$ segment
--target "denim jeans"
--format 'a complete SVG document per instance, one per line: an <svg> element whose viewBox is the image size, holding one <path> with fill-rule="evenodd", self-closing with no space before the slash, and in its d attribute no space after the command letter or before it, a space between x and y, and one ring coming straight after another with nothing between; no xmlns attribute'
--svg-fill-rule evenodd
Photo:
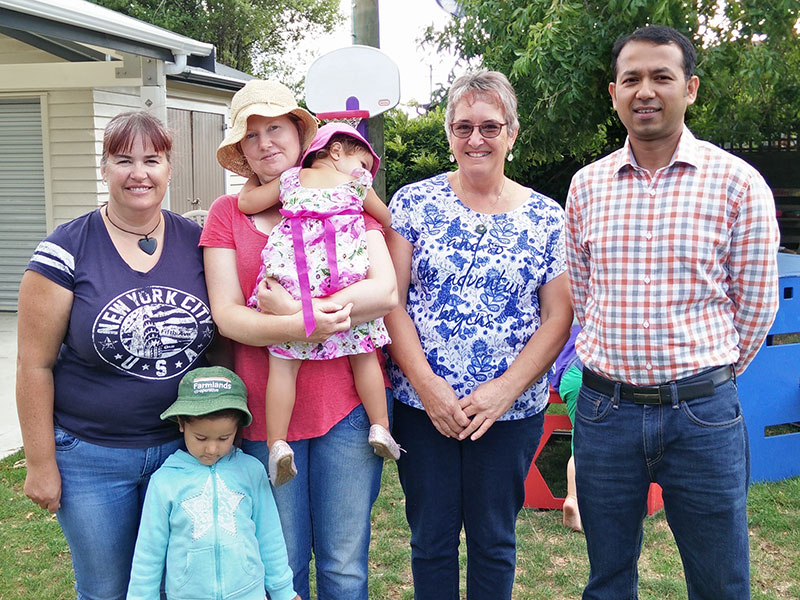
<svg viewBox="0 0 800 600"><path fill-rule="evenodd" d="M56 425L55 430L56 458L62 485L61 506L56 515L70 548L75 575L78 600L124 600L127 590L132 560L145 493L150 477L175 450L185 446L182 438L159 446L141 449L115 448L96 445L78 439Z"/></svg>
<svg viewBox="0 0 800 600"><path fill-rule="evenodd" d="M641 405L619 401L618 396L607 396L583 385L578 398L575 428L575 452L578 499L590 563L590 577L583 594L584 600L622 600L638 598L638 575L637 564L642 542L642 528L649 485L656 481L663 489L664 511L682 557L689 600L740 600L749 598L749 555L746 502L749 473L749 445L735 383L730 381L717 387L713 395L671 405Z"/></svg>
<svg viewBox="0 0 800 600"><path fill-rule="evenodd" d="M292 481L273 490L286 542L290 565L294 574L294 590L304 599L309 598L309 566L313 549L316 571L318 600L368 600L368 559L371 508L379 493L383 459L376 456L368 442L369 420L362 405L358 406L322 437L290 442L298 472ZM243 440L242 449L267 465L268 455L266 442Z"/></svg>
<svg viewBox="0 0 800 600"><path fill-rule="evenodd" d="M524 483L543 430L544 412L527 419L497 422L476 442L444 437L436 430L425 411L395 401L394 437L407 451L398 462L399 476L406 499L406 514L411 531L412 567L415 600L459 600L459 544L462 525L466 535L467 559L467 600L510 600L514 580L516 559L515 523L524 501Z"/></svg>

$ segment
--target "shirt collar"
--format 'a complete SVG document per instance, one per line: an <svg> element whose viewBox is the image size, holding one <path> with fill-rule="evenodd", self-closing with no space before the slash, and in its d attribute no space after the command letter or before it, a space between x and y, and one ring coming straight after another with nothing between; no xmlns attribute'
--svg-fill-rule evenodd
<svg viewBox="0 0 800 600"><path fill-rule="evenodd" d="M677 147L667 167L671 167L674 163L683 163L697 168L699 165L699 153L698 142L685 124ZM614 165L614 173L618 173L625 167L635 168L638 167L631 149L629 137L626 137L623 147L619 153Z"/></svg>

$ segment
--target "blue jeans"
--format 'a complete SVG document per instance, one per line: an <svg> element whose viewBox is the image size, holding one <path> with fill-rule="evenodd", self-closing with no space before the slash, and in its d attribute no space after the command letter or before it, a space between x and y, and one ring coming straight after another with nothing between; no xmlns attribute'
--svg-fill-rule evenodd
<svg viewBox="0 0 800 600"><path fill-rule="evenodd" d="M406 514L411 531L412 567L415 600L459 600L459 544L462 525L465 531L467 551L467 600L510 600L514 580L516 559L515 524L524 500L524 483L543 430L544 412L523 420L497 422L477 441L461 441L443 436L436 430L425 411L395 401L394 437L407 451L398 462L399 477L406 499Z"/></svg>
<svg viewBox="0 0 800 600"><path fill-rule="evenodd" d="M618 393L609 397L583 385L578 398L575 428L575 452L578 499L590 563L590 577L583 594L584 600L622 600L638 598L638 575L637 564L642 542L642 528L649 485L656 481L663 489L664 510L681 556L690 600L740 600L749 598L749 554L746 503L749 474L749 445L735 383L730 381L717 387L713 395L671 405L640 405L619 401Z"/></svg>
<svg viewBox="0 0 800 600"><path fill-rule="evenodd" d="M322 437L290 442L299 474L290 482L273 490L287 546L289 562L294 574L294 590L304 599L309 598L309 566L313 549L316 571L318 600L368 600L368 559L371 508L379 493L383 459L376 456L368 442L369 420L362 405L359 405ZM242 449L267 465L268 453L266 442L243 440Z"/></svg>
<svg viewBox="0 0 800 600"><path fill-rule="evenodd" d="M175 450L185 446L182 438L159 446L141 449L114 448L96 445L77 439L56 425L55 430L56 458L62 485L61 506L56 515L70 548L75 576L78 600L124 600L127 590L132 560L145 493L150 477Z"/></svg>

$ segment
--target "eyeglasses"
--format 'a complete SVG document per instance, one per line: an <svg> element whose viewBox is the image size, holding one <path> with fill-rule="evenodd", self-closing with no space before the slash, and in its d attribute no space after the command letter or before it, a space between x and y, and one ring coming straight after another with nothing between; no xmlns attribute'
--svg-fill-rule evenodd
<svg viewBox="0 0 800 600"><path fill-rule="evenodd" d="M477 125L462 122L450 124L450 129L453 135L458 138L465 139L470 137L474 129L478 128L480 135L486 138L495 138L501 133L502 129L506 124L493 121L488 121Z"/></svg>

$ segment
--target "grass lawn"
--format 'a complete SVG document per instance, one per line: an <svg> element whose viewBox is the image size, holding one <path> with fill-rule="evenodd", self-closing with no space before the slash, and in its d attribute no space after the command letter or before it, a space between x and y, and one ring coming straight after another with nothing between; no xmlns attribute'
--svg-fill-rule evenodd
<svg viewBox="0 0 800 600"><path fill-rule="evenodd" d="M65 600L74 598L69 552L55 518L32 504L22 493L25 471L21 452L0 460L0 600ZM753 600L797 600L800 596L800 477L778 483L753 485L749 498L752 592ZM561 511L538 511L524 508L517 523L518 563L514 599L519 600L553 600L578 598L588 573L584 536L565 530L561 525ZM373 530L370 557L370 599L412 600L413 596L410 569L409 534L403 511L403 499L394 463L387 462L384 469L382 490L373 510ZM680 560L662 511L646 520L644 546L640 563L640 597L644 600L686 599Z"/></svg>

